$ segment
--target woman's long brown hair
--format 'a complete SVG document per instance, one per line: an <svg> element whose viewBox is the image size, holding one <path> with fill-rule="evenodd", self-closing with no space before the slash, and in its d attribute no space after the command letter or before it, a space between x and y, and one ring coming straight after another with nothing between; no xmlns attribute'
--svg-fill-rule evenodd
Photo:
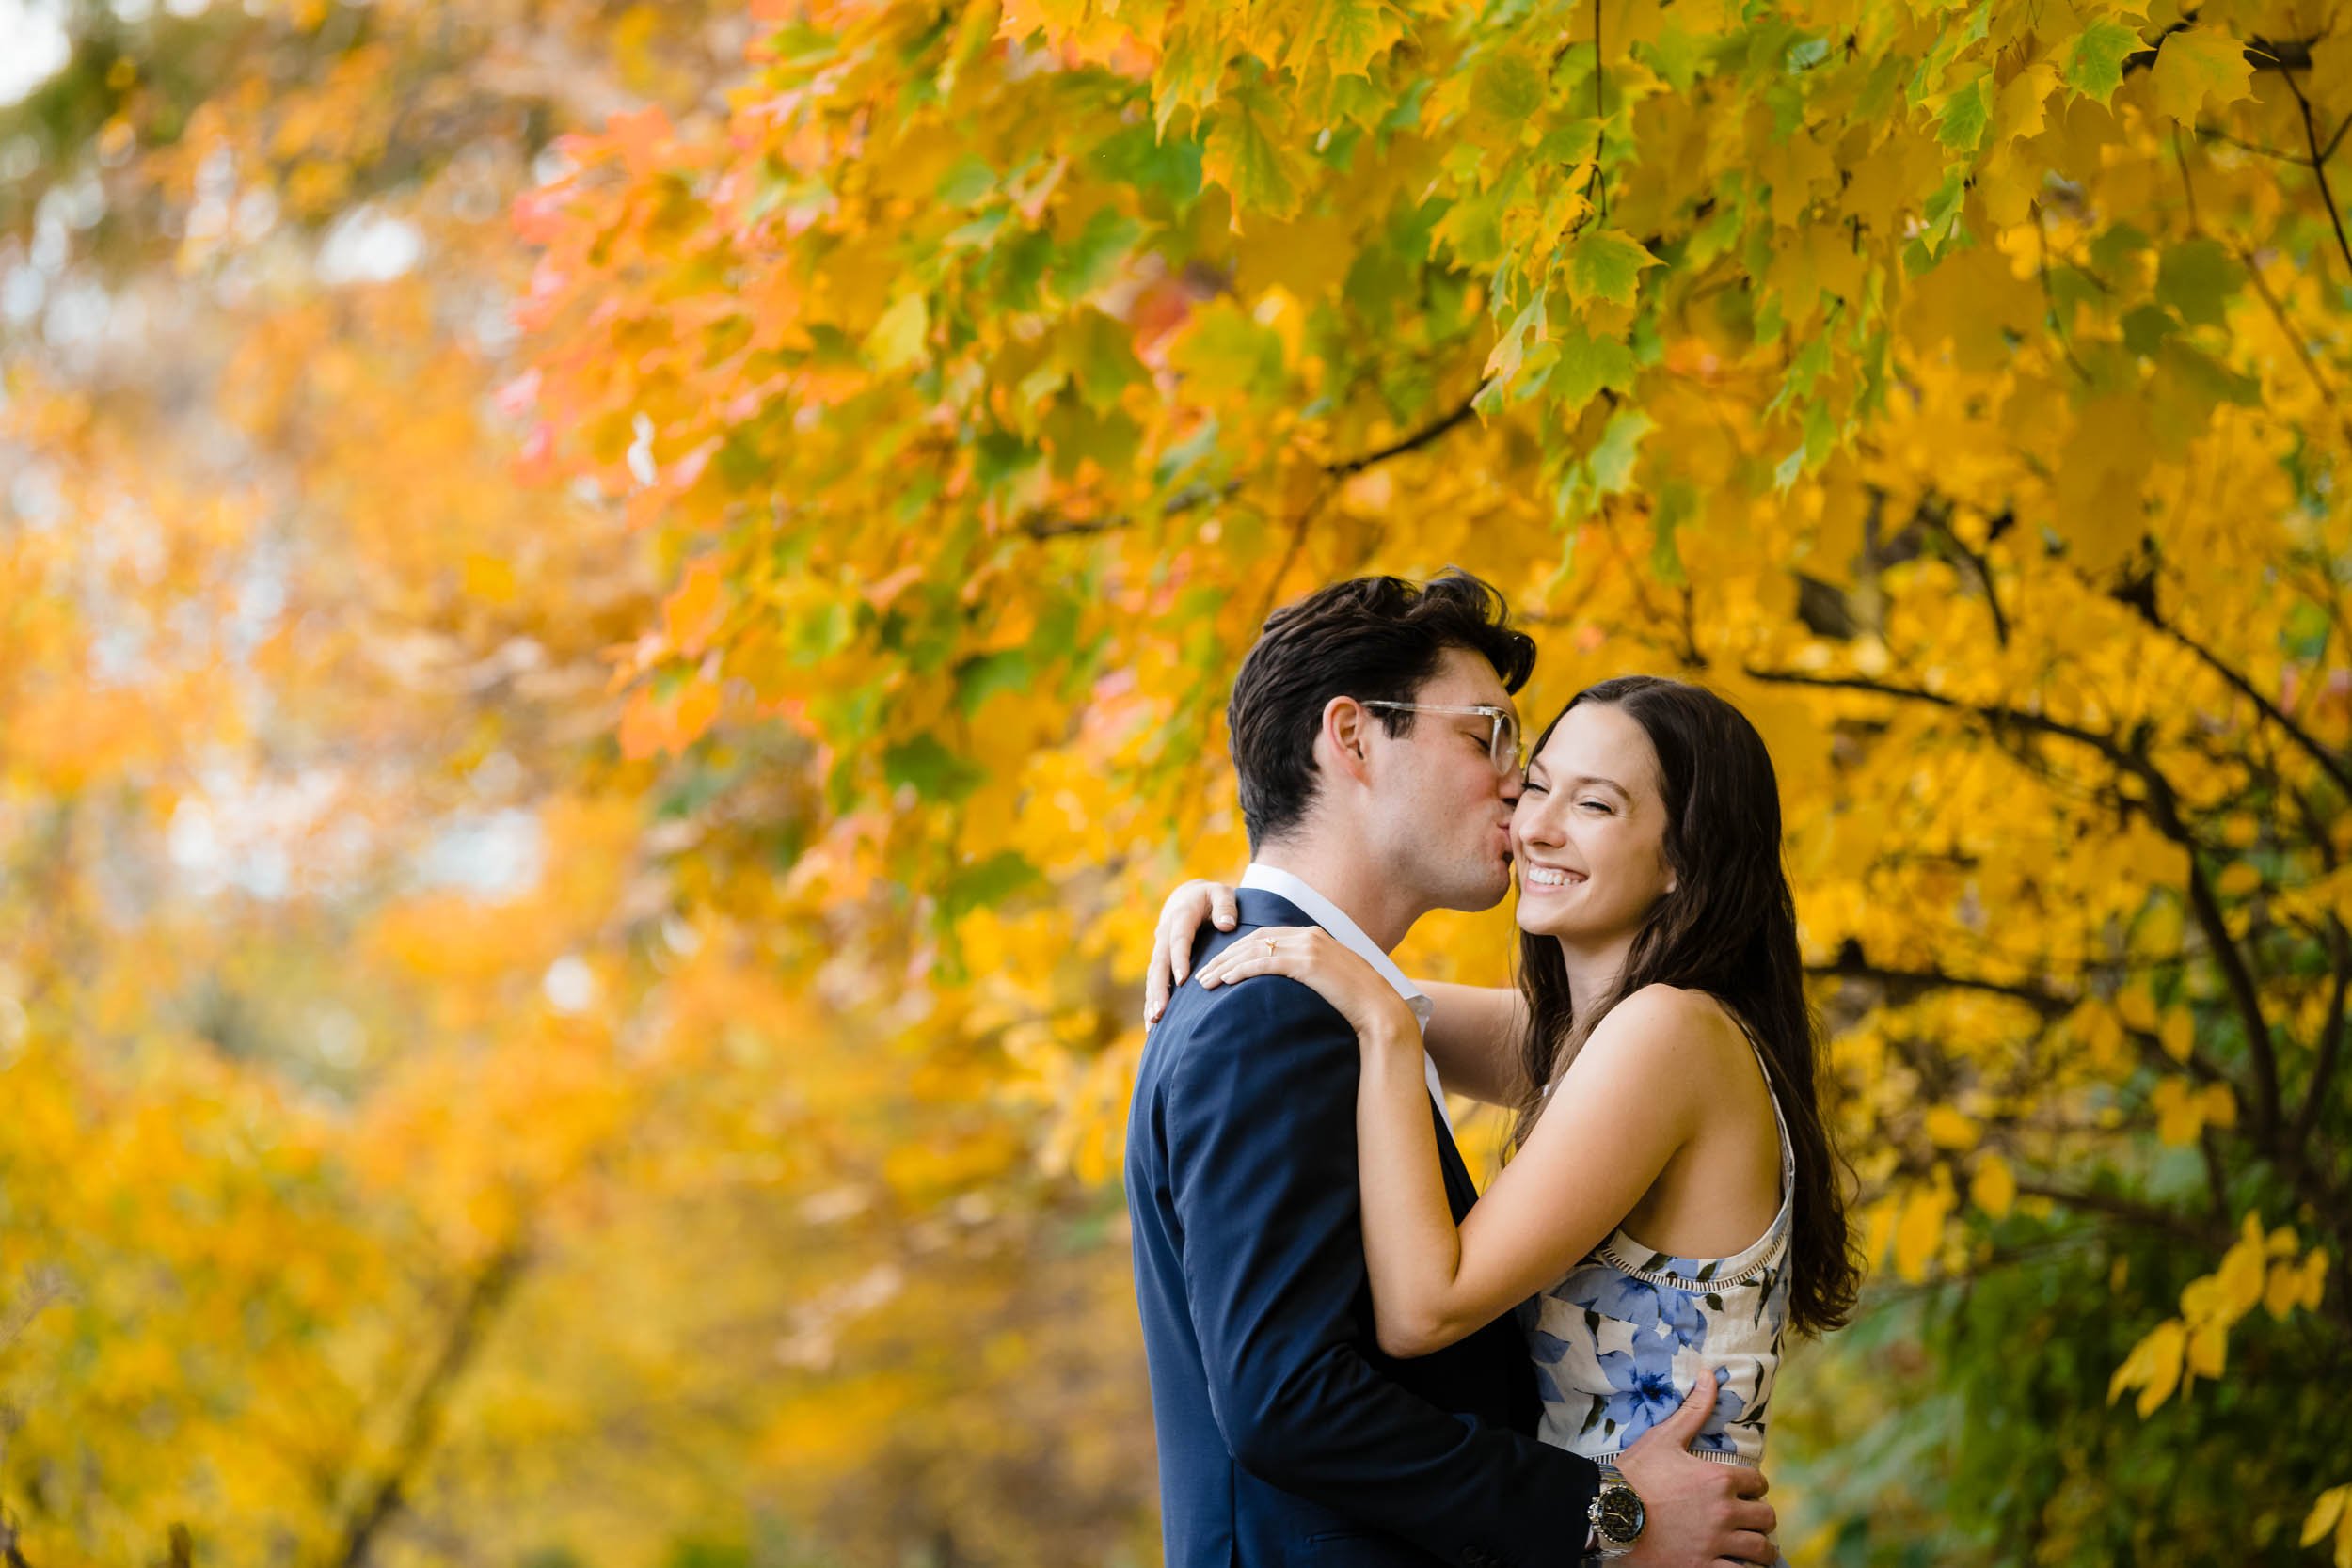
<svg viewBox="0 0 2352 1568"><path fill-rule="evenodd" d="M1851 1313L1862 1270L1846 1217L1840 1158L1819 1103L1820 1028L1804 990L1793 900L1782 859L1780 797L1769 752L1752 724L1728 701L1702 688L1661 677L1627 676L1597 683L1575 696L1536 740L1535 755L1568 712L1583 703L1615 705L1643 727L1655 752L1666 816L1663 850L1677 885L1646 917L1613 992L1577 1006L1560 944L1551 937L1521 932L1518 978L1531 1021L1521 1050L1530 1097L1520 1111L1514 1142L1522 1144L1541 1112L1543 1092L1616 1003L1653 983L1707 991L1756 1040L1780 1102L1793 1153L1790 1322L1801 1333L1817 1334L1842 1325Z"/></svg>

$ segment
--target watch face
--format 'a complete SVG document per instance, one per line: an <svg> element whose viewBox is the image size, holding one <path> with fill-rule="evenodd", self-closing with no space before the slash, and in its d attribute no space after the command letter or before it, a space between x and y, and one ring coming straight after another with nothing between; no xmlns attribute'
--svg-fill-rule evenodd
<svg viewBox="0 0 2352 1568"><path fill-rule="evenodd" d="M1601 1533L1614 1543L1627 1544L1639 1537L1645 1522L1645 1511L1639 1498L1629 1487L1613 1486L1604 1490L1597 1500L1597 1522Z"/></svg>

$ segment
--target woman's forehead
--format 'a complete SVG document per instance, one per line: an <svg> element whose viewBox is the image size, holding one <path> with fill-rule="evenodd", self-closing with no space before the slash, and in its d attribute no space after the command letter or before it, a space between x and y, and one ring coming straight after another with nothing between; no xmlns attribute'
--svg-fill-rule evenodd
<svg viewBox="0 0 2352 1568"><path fill-rule="evenodd" d="M1558 777L1580 776L1612 780L1629 790L1654 791L1657 767L1654 750L1640 723L1615 705L1588 702L1572 706L1554 729L1536 759L1548 773Z"/></svg>

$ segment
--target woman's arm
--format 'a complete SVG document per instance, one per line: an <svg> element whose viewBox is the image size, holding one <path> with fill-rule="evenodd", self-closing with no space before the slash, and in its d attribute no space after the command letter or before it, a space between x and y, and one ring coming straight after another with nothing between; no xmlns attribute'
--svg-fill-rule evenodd
<svg viewBox="0 0 2352 1568"><path fill-rule="evenodd" d="M1424 1108L1406 1094L1412 1042L1389 1033L1359 1037L1365 1054L1358 1107L1362 1221L1380 1344L1393 1356L1422 1355L1457 1341L1559 1279L1624 1220L1698 1128L1699 1090L1715 1057L1705 1000L1666 988L1648 988L1614 1007L1577 1055L1527 1142L1456 1228L1446 1203L1433 1131Z"/></svg>
<svg viewBox="0 0 2352 1568"><path fill-rule="evenodd" d="M1518 1105L1525 1078L1518 1053L1526 1020L1524 1001L1517 990L1416 981L1434 1005L1424 1044L1448 1092L1496 1104ZM1164 903L1146 975L1145 1018L1147 1027L1157 1021L1175 987L1187 977L1195 940L1202 924L1212 921L1219 930L1232 930L1237 920L1235 890L1230 885L1198 879L1179 885Z"/></svg>
<svg viewBox="0 0 2352 1568"><path fill-rule="evenodd" d="M1722 1015L1705 996L1663 987L1648 987L1614 1007L1578 1053L1527 1142L1457 1228L1448 1204L1422 1068L1420 1032L1404 1002L1364 962L1318 929L1265 928L1205 964L1199 982L1206 989L1260 974L1283 974L1311 986L1343 1015L1358 1034L1361 1059L1357 1105L1360 1208L1379 1344L1393 1356L1423 1355L1459 1340L1562 1276L1628 1215L1698 1127L1703 1089L1720 1058Z"/></svg>
<svg viewBox="0 0 2352 1568"><path fill-rule="evenodd" d="M1449 1092L1493 1104L1517 1107L1523 1097L1526 1079L1520 1050L1527 1018L1524 997L1515 989L1416 980L1414 984L1431 998L1434 1006L1423 1044Z"/></svg>

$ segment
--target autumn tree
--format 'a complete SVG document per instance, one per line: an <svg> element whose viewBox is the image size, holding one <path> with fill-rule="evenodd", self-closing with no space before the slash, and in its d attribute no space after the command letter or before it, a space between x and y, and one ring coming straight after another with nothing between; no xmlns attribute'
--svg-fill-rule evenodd
<svg viewBox="0 0 2352 1568"><path fill-rule="evenodd" d="M2323 9L2290 4L1956 6L1139 6L1069 2L995 7L777 5L723 133L639 113L560 144L570 165L516 207L539 262L522 321L540 347L536 404L565 470L622 494L675 563L665 612L631 649L623 747L700 774L706 751L780 732L810 747L824 805L801 863L900 886L934 935L927 1050L998 1053L1064 1108L1059 1155L1104 1173L1139 1034L1100 978L1132 971L1163 888L1241 859L1217 721L1227 675L1267 608L1331 576L1461 562L1502 582L1548 636L1538 714L1594 675L1643 668L1705 678L1757 720L1782 769L1796 880L1883 1283L1877 1319L1929 1337L1959 1464L1860 1487L1814 1474L1850 1517L1820 1544L1862 1561L1932 1533L1939 1555L2105 1561L2140 1551L2294 1561L2308 1537L2352 1561L2341 1461L2319 1437L2347 1347L2344 1087L2346 713L2342 293L2352 261L2329 169L2352 104L2352 38ZM1497 927L1457 922L1411 952L1424 969L1499 976ZM1886 1432L1815 1416L1816 1451L1901 1435Z"/></svg>
<svg viewBox="0 0 2352 1568"><path fill-rule="evenodd" d="M909 1549L1008 1562L1104 1558L1149 1537L1149 1442L1122 1282L1101 1238L1117 1197L1035 1168L1038 1103L983 1062L912 1053L894 899L846 896L815 867L785 879L822 807L797 739L753 740L691 774L621 755L609 655L659 615L665 568L623 505L588 486L543 484L511 311L529 277L505 214L556 133L654 99L687 116L737 70L747 24L703 8L389 5L74 10L70 63L0 119L0 1549L28 1563L536 1561L899 1561ZM719 904L707 888L763 869L758 899Z"/></svg>

